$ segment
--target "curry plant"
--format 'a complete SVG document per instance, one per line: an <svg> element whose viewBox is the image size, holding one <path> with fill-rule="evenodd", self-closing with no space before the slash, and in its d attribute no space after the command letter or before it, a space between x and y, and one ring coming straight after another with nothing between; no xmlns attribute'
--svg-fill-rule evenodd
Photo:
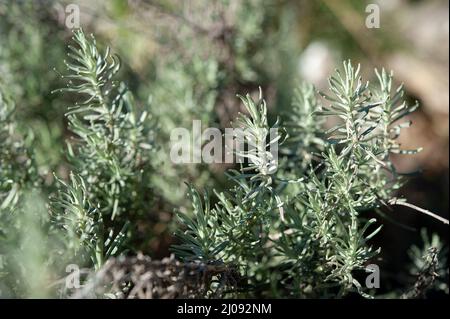
<svg viewBox="0 0 450 319"><path fill-rule="evenodd" d="M209 196L203 197L191 187L190 194L193 204L194 218L182 214L178 216L188 228L177 232L182 244L174 246L174 250L181 259L236 265L247 282L249 295L265 295L271 291L280 296L305 297L320 297L343 296L353 291L371 297L358 279L358 272L364 273L365 267L377 256L381 248L372 246L371 240L382 228L381 222L369 217L368 212L405 201L395 198L395 192L403 184L403 178L390 159L390 153L413 154L421 150L402 150L397 140L401 130L412 123L402 119L415 110L418 105L410 106L403 100L403 87L393 88L393 75L385 71L375 71L379 82L374 85L363 81L360 72L360 66L355 67L346 60L342 72L338 70L329 79L329 92L319 92L324 99L320 102L311 86L303 85L296 91L294 103L295 108L285 130L291 133L283 149L286 159L280 161L277 169L267 169L266 152L241 154L251 158L248 164L241 167L240 172L230 171L229 178L236 184L226 192L215 193L215 205L211 208ZM248 95L243 101L248 113L238 122L258 138L268 130L267 113L264 100L254 101ZM320 118L334 117L340 120L334 127L319 129ZM298 115L304 115L304 122ZM279 176L289 176L288 180Z"/></svg>
<svg viewBox="0 0 450 319"><path fill-rule="evenodd" d="M66 87L59 92L75 94L77 102L68 108L66 115L73 138L68 144L67 154L73 170L70 185L61 181L59 194L54 201L53 210L56 220L62 220L62 226L79 236L81 243L90 250L91 259L99 268L107 258L123 250L124 239L132 240L139 220L151 217L152 192L150 178L153 169L151 158L153 148L152 137L153 132L147 112L138 110L131 93L124 84L116 81L115 76L120 67L119 59L111 53L109 47L103 52L99 51L93 36L87 37L81 29L74 32L74 46L69 46L68 60L66 64L69 74L62 76L69 81Z"/></svg>
<svg viewBox="0 0 450 319"><path fill-rule="evenodd" d="M70 263L80 264L105 281L105 270L112 265L123 265L138 272L149 268L159 272L153 279L161 284L150 295L176 295L172 278L195 278L201 289L190 286L188 295L238 297L343 297L353 292L372 298L375 292L365 289L361 277L367 265L375 261L382 247L374 247L372 240L382 229L383 221L375 219L373 213L398 205L407 206L434 217L433 213L410 204L395 194L406 181L404 172L399 172L391 159L392 153L407 157L421 150L403 150L398 140L401 130L412 124L405 118L418 107L406 103L402 86L395 88L392 73L375 70L375 83L363 82L359 68L348 61L330 77L328 91L320 92L305 82L292 92L291 111L272 123L261 88L257 100L250 94L238 97L244 111L233 122L234 143L247 146L234 151L234 157L245 160L224 173L229 183L214 189L197 190L198 185L209 185L196 177L186 182L193 210L176 214L183 225L174 225L178 242L171 247L178 260L170 259L160 262L141 256L139 252L152 253L150 241L156 234L147 226L167 222L159 219L161 211L177 202L181 188L171 197L169 193L190 168L175 168L167 159L166 148L156 144L166 141L171 129L197 115L210 124L215 120L211 114L218 101L229 103L218 70L225 67L213 59L204 61L196 56L192 65L184 65L180 74L180 62L172 62L155 87L150 105L138 104L124 82L119 82L120 60L109 48L101 50L93 37L77 29L67 53L66 70L61 77L67 86L54 92L61 93L67 104L65 118L68 124L66 155L68 166L54 173L53 178L44 175L36 163L30 136L18 129L13 100L5 94L0 94L0 284L0 296L67 296L60 284L65 279L64 267ZM445 277L445 270L438 268L437 238L424 251L417 248L411 250L419 276L415 288L403 296L417 296L437 282L434 270ZM251 63L244 63L245 54L252 46L236 47L238 74L248 81L252 80ZM124 284L113 288L116 296L134 295L140 283L132 282L126 277L113 279ZM31 281L25 276L33 266L46 270ZM417 254L426 254L425 262L421 265ZM206 166L201 168L208 180L211 175ZM252 38L259 39L256 28L251 28ZM194 109L200 100L204 109ZM198 90L196 79L205 85ZM109 288L107 282L102 285L102 292ZM273 152L273 146L278 146L279 154ZM159 128L153 122L154 117L158 118ZM49 201L42 200L51 191ZM127 260L124 255L138 255ZM83 291L91 287L87 282Z"/></svg>

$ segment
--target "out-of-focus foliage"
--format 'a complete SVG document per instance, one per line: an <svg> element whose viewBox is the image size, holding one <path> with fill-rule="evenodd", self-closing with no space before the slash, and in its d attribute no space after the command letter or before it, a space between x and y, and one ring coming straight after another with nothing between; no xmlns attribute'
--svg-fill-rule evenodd
<svg viewBox="0 0 450 319"><path fill-rule="evenodd" d="M449 293L449 286L448 281L449 277L448 258L448 247L444 245L439 237L435 233L429 236L426 229L422 229L421 232L422 242L423 240L422 246L413 245L408 252L409 257L411 258L412 264L410 268L410 275L414 278L415 282L413 288L405 293L403 297L411 297L412 294L415 297L425 297L428 291L439 290Z"/></svg>
<svg viewBox="0 0 450 319"><path fill-rule="evenodd" d="M13 296L46 297L50 296L49 282L53 281L51 269L55 270L68 261L60 244L63 234L54 232L49 229L49 215L43 198L38 192L39 186L42 185L42 180L38 175L33 151L27 142L28 137L24 137L17 132L17 125L15 117L15 107L11 100L0 92L0 173L0 296Z"/></svg>
<svg viewBox="0 0 450 319"><path fill-rule="evenodd" d="M4 85L3 90L7 90L9 95L13 96L19 119L19 129L33 129L28 133L34 135L34 152L41 172L48 173L60 166L62 161L61 153L56 145L62 145L62 119L63 111L60 105L51 92L60 85L60 79L57 73L52 71L54 67L59 67L64 63L61 59L64 53L63 29L57 25L52 16L51 1L36 2L32 1L0 1L0 79Z"/></svg>

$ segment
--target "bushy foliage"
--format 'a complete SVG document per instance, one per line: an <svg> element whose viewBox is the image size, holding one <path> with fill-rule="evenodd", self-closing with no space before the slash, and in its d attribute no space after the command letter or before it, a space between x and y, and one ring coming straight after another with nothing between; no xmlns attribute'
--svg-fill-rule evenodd
<svg viewBox="0 0 450 319"><path fill-rule="evenodd" d="M277 7L269 0L235 1L212 1L210 19L205 19L194 3L189 21L184 21L177 5L146 4L168 18L159 35L159 53L146 69L134 70L106 48L81 30L74 31L65 59L61 57L64 42L52 34L57 24L40 3L0 3L0 85L0 127L0 297L66 297L72 294L64 287L67 265L75 263L96 278L106 269L124 264L130 269L158 269L156 296L174 295L164 289L176 286L175 278L196 278L186 283L188 293L177 296L212 297L343 297L355 292L369 298L377 294L364 288L362 280L367 264L375 262L380 250L372 241L385 222L372 213L397 205L410 205L395 195L406 180L391 161L391 154L410 155L419 150L403 150L398 140L401 130L412 123L402 120L417 108L406 103L402 87L394 88L392 75L384 70L375 72L376 84L370 84L361 79L359 67L347 62L329 80L329 91L318 93L312 85L303 83L292 91L293 58L290 25L292 13L284 6L278 22L273 20ZM257 146L238 150L234 155L247 161L228 169L206 165L172 165L169 158L169 135L175 127L190 127L192 119L200 119L204 126L226 128L231 120L234 126L245 130L248 135L234 134L234 143ZM433 249L446 251L434 237L423 249L412 248L412 276L419 276L416 290L395 292L392 296L417 297L430 288L448 289L434 273L445 279L445 259ZM111 282L103 282L100 291L89 291L87 295L100 297L125 296L136 284L125 278L113 278L121 285L114 287L114 296L106 291ZM167 248L156 251L155 244L171 245L176 257L160 262L139 255L168 254ZM133 56L135 47L120 48L129 59ZM270 147L279 143L279 159L274 158ZM180 208L176 215L180 223L171 223L173 207ZM39 108L45 109L38 120L29 113ZM138 83L129 80L139 71L143 74ZM16 19L24 12L30 12L30 19ZM29 53L20 43L33 42ZM198 280L197 272L203 272L207 281ZM252 96L260 85L259 98ZM275 127L280 136L269 134ZM179 28L173 37L173 25Z"/></svg>
<svg viewBox="0 0 450 319"><path fill-rule="evenodd" d="M383 70L377 73L379 85L372 87L361 79L359 66L355 69L350 62L344 62L344 74L339 71L329 79L330 93L321 93L326 101L324 106L312 97L312 88L305 86L298 90L294 102L300 111L306 111L304 124L291 127L291 148L286 154L296 154L289 159L299 161L278 167L279 171L287 170L296 173L287 180L278 178L274 167L267 169L266 151L242 154L251 159L250 164L241 168L240 172L231 172L229 176L236 185L226 192L216 193L218 203L211 209L207 195L203 200L197 191L191 189L190 194L193 203L194 219L179 213L182 224L187 225L188 230L177 232L183 244L174 247L174 251L184 259L237 265L250 286L250 294L265 294L274 292L280 296L311 297L343 296L352 291L368 296L356 275L358 271L364 272L366 266L381 250L371 246L370 241L380 230L382 225L375 219L367 216L368 211L381 208L395 201L395 192L401 184L401 178L390 160L389 153L411 154L415 152L400 149L397 139L401 128L409 126L409 122L398 122L415 109L401 100L403 93L402 88L392 89L392 75ZM267 113L264 100L255 102L248 95L243 101L248 113L238 122L242 127L249 129L252 135L249 140L266 139L265 134L269 128L266 117ZM310 119L320 116L337 116L342 122L326 131L327 139L321 139L316 125ZM298 157L298 131L303 138L304 146L310 160L317 151L315 163L308 161L309 170L304 170L304 159ZM298 112L292 114L292 122L298 123ZM295 192L288 191L289 183L297 186ZM312 145L316 146L313 150L307 149Z"/></svg>

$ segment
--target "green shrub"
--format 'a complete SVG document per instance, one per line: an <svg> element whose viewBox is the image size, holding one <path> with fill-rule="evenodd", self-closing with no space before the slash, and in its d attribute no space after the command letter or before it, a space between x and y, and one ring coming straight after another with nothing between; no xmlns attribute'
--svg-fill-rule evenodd
<svg viewBox="0 0 450 319"><path fill-rule="evenodd" d="M230 171L229 178L236 184L226 192L214 192L218 202L212 208L206 193L203 200L198 192L191 188L190 195L193 205L194 219L182 213L177 215L188 230L177 232L182 244L173 247L177 255L187 261L199 260L208 263L223 263L237 266L242 277L246 278L250 295L264 296L319 297L343 296L353 291L370 296L356 276L359 270L362 274L381 249L372 247L370 241L381 229L382 225L374 218L370 218L367 213L401 201L395 197L395 191L402 185L403 177L396 170L389 157L390 153L413 154L420 150L402 150L397 140L401 129L410 125L409 121L401 121L403 117L414 111L417 105L410 107L402 100L403 88L392 88L392 76L384 70L377 72L378 85L372 87L361 79L359 66L355 69L350 62L344 62L344 74L338 71L329 79L330 93L320 93L326 99L325 106L314 98L312 87L302 86L295 95L293 115L288 128L291 134L286 142L288 146L284 153L290 158L281 161L276 174L268 170L267 149L254 154L245 153L241 155L253 158L251 165L241 167L240 172ZM249 140L266 140L268 129L266 105L262 97L256 102L248 96L242 99L248 114L239 120L240 127L251 130ZM317 125L322 116L337 116L342 122L327 130L324 139ZM299 112L305 120L299 119Z"/></svg>

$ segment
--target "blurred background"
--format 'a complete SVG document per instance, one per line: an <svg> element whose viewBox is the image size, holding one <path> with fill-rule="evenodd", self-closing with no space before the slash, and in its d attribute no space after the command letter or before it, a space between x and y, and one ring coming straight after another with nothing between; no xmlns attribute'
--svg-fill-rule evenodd
<svg viewBox="0 0 450 319"><path fill-rule="evenodd" d="M273 117L289 112L293 88L302 80L311 82L320 90L327 88L327 77L347 59L362 65L366 80L372 80L374 67L393 70L397 84L404 83L410 101L419 100L420 108L410 117L414 124L401 135L404 148L423 147L423 152L413 156L394 158L399 172L417 172L400 192L410 202L448 218L449 168L449 6L448 0L345 0L272 0L224 1L126 0L95 1L81 0L52 0L18 1L0 0L0 83L16 103L19 129L33 137L28 140L35 151L40 174L45 177L48 194L53 190L53 172L66 177L69 171L63 152L68 134L64 114L71 99L51 92L63 85L59 72L64 71L63 62L72 33L67 23L74 5L80 10L80 26L88 33L93 33L101 46L109 45L120 57L123 66L120 75L135 94L139 107L149 110L158 125L159 160L163 174L154 177L159 196L156 206L160 222L152 225L155 235L146 248L147 253L160 257L168 255L168 247L172 242L170 220L174 208L181 209L189 205L185 196L185 181L191 181L198 187L222 188L227 184L222 175L223 167L196 165L173 166L167 158L169 131L175 127L191 127L192 119L201 119L205 126L226 127L240 109L235 93L255 92L261 85ZM440 236L448 245L448 226L408 209L396 208L391 214L396 223L388 221L376 242L384 247L379 262L384 275L392 277L389 286L381 287L388 291L402 279L400 274L408 258L408 247L421 241L420 229L424 227ZM379 10L379 28L369 28L365 20L374 12L366 10L371 3Z"/></svg>

